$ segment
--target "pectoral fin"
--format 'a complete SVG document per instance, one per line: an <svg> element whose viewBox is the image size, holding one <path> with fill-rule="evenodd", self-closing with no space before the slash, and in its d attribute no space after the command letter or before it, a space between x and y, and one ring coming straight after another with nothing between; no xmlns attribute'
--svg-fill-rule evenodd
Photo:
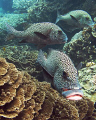
<svg viewBox="0 0 96 120"><path fill-rule="evenodd" d="M24 39L19 42L20 43L27 43L26 39Z"/></svg>
<svg viewBox="0 0 96 120"><path fill-rule="evenodd" d="M78 23L80 22L74 17L75 16L70 15L73 20Z"/></svg>
<svg viewBox="0 0 96 120"><path fill-rule="evenodd" d="M43 74L45 81L49 82L50 84L51 82L51 87L55 89L53 81L54 77L52 76L43 68Z"/></svg>
<svg viewBox="0 0 96 120"><path fill-rule="evenodd" d="M47 39L49 37L39 32L34 32L36 35L42 39Z"/></svg>
<svg viewBox="0 0 96 120"><path fill-rule="evenodd" d="M82 67L82 62L80 62L77 67L77 76L78 74L78 69L79 71Z"/></svg>
<svg viewBox="0 0 96 120"><path fill-rule="evenodd" d="M80 62L77 67L77 70L80 70L82 67L82 62Z"/></svg>

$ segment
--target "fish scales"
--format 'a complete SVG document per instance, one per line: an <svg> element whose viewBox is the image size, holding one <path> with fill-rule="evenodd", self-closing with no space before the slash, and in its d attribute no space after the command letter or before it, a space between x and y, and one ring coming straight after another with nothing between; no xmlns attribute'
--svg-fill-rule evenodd
<svg viewBox="0 0 96 120"><path fill-rule="evenodd" d="M83 94L81 90L80 90L81 88L79 83L78 78L77 70L71 60L67 55L62 52L55 50L50 50L50 52L47 58L46 58L41 50L39 51L41 52L39 52L37 61L40 63L44 70L46 70L47 73L51 76L52 76L52 79L48 81L52 81L51 82L51 83L55 88L57 90L66 97L70 94L74 95L72 94L75 94L76 96L77 93L82 96ZM67 89L67 92L63 90ZM46 80L47 82L48 80L48 79ZM81 96L80 98L82 98Z"/></svg>
<svg viewBox="0 0 96 120"><path fill-rule="evenodd" d="M40 48L41 48L47 45L54 44L63 44L68 41L66 40L68 39L66 34L63 32L61 28L53 23L45 22L41 22L43 23L36 23L32 24L29 28L24 31L18 31L14 29L14 28L7 24L6 25L7 30L12 36L12 33L15 37L19 37L23 39L23 40L20 41L20 43L33 43L37 45L39 49Z"/></svg>
<svg viewBox="0 0 96 120"><path fill-rule="evenodd" d="M64 27L65 25L64 29L67 31L71 32L77 29L80 29L84 27L94 25L94 23L91 17L86 11L82 10L74 10L69 12L66 14L62 15L61 16L57 10L57 18L55 23L59 22L60 21L66 22L65 23Z"/></svg>

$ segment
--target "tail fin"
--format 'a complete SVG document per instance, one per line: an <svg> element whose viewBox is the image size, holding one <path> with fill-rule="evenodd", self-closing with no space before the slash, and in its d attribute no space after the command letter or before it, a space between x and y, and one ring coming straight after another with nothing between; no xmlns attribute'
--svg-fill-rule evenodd
<svg viewBox="0 0 96 120"><path fill-rule="evenodd" d="M14 28L6 23L5 22L7 31L9 34L14 34L16 31Z"/></svg>
<svg viewBox="0 0 96 120"><path fill-rule="evenodd" d="M43 52L42 51L41 49L38 54L37 62L39 62L44 69L45 67L45 65L46 57L45 57Z"/></svg>
<svg viewBox="0 0 96 120"><path fill-rule="evenodd" d="M6 28L8 33L15 36L16 37L23 37L24 31L18 31L11 26L6 23Z"/></svg>
<svg viewBox="0 0 96 120"><path fill-rule="evenodd" d="M55 24L60 20L60 14L58 10L57 11L57 16Z"/></svg>

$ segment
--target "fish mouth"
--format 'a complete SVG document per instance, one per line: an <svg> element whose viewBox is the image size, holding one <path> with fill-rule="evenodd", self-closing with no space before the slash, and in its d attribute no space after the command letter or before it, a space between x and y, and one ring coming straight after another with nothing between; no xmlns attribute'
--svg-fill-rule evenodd
<svg viewBox="0 0 96 120"><path fill-rule="evenodd" d="M87 26L91 26L89 27L94 26L95 23L94 22L90 22L90 24L89 22Z"/></svg>
<svg viewBox="0 0 96 120"><path fill-rule="evenodd" d="M74 94L76 95L71 95L66 97L67 99L72 100L81 100L83 96L78 94Z"/></svg>
<svg viewBox="0 0 96 120"><path fill-rule="evenodd" d="M62 94L66 99L71 100L81 100L83 96L83 94L82 90L78 89L73 89L71 90L63 91Z"/></svg>

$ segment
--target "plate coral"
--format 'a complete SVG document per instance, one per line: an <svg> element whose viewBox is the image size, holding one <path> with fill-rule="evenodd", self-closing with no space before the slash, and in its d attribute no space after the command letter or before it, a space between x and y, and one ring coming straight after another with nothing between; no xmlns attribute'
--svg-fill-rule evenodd
<svg viewBox="0 0 96 120"><path fill-rule="evenodd" d="M2 58L0 58L0 120L8 120L6 119L15 120L59 120L83 120L81 119L87 120L88 117L93 118L92 116L94 108L94 106L93 102L89 99L85 97L81 100L77 101L70 101L66 99L62 96L55 90L52 88L51 87L49 83L45 82L38 82L35 78L30 76L27 72L19 71L17 69L14 64L10 63L7 62L6 59Z"/></svg>

